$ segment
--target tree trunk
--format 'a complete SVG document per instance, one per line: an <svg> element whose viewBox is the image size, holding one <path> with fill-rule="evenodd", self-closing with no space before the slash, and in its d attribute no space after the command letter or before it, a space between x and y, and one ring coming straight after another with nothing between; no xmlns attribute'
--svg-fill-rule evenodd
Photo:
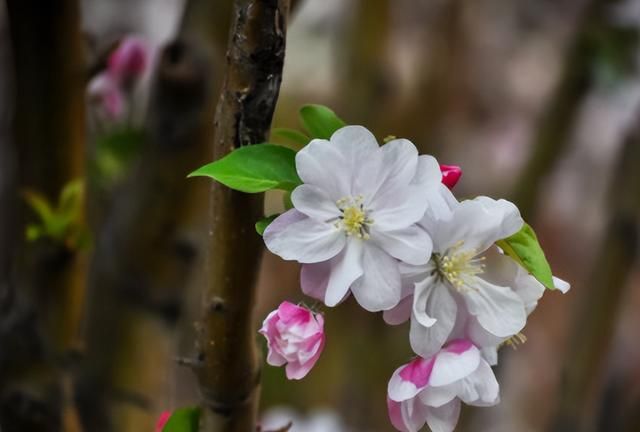
<svg viewBox="0 0 640 432"><path fill-rule="evenodd" d="M263 214L263 196L236 192L216 183L211 188L211 224L208 253L205 264L208 275L202 303L203 314L199 324L200 333L197 346L197 361L193 368L199 381L202 398L203 417L200 429L204 432L254 432L259 392L260 369L256 349L256 330L252 315L255 298L256 281L262 248L261 238L254 231L254 224ZM288 0L235 0L233 21L227 54L227 70L215 118L214 160L242 146L263 142L267 138L280 87L284 59L286 27L289 7Z"/></svg>

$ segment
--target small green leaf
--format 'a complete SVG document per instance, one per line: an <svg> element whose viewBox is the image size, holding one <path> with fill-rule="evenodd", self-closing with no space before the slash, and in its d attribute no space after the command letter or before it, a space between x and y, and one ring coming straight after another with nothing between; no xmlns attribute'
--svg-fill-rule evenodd
<svg viewBox="0 0 640 432"><path fill-rule="evenodd" d="M187 407L175 410L163 428L161 432L197 432L199 428L200 408L194 407Z"/></svg>
<svg viewBox="0 0 640 432"><path fill-rule="evenodd" d="M338 117L333 111L326 107L321 105L305 105L300 110L300 118L306 130L310 133L313 138L329 139L335 131L345 126L345 122Z"/></svg>
<svg viewBox="0 0 640 432"><path fill-rule="evenodd" d="M533 276L548 289L555 289L551 268L539 243L536 235L533 229L529 225L525 223L519 232L505 239L497 241L496 245L502 249L506 254L515 260Z"/></svg>
<svg viewBox="0 0 640 432"><path fill-rule="evenodd" d="M282 146L266 143L241 147L222 158L204 166L191 173L188 177L201 176L207 176L233 189L249 193L256 193L274 189L292 190L301 183L296 171L295 162L295 151Z"/></svg>
<svg viewBox="0 0 640 432"><path fill-rule="evenodd" d="M46 197L35 191L31 190L26 190L23 194L26 201L29 205L36 213L42 222L46 224L52 219L54 211L51 206Z"/></svg>
<svg viewBox="0 0 640 432"><path fill-rule="evenodd" d="M285 128L273 128L271 132L272 136L279 137L301 148L308 144L311 138L299 131L293 129Z"/></svg>
<svg viewBox="0 0 640 432"><path fill-rule="evenodd" d="M262 236L263 235L265 230L280 214L274 214L259 220L255 225L256 232Z"/></svg>

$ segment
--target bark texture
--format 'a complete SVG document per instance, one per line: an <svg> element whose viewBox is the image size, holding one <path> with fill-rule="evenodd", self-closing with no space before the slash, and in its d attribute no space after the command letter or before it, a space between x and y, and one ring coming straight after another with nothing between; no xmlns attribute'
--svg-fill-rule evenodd
<svg viewBox="0 0 640 432"><path fill-rule="evenodd" d="M262 248L261 239L254 231L254 223L263 215L263 197L233 191L219 184L213 184L211 191L211 226L206 264L208 275L202 302L203 314L199 324L200 334L197 346L197 361L193 368L199 380L203 410L201 431L253 432L255 428L260 372L256 346L256 331L252 315L255 298L256 281ZM227 54L227 70L215 116L214 160L241 146L263 142L267 138L280 87L284 59L286 27L289 5L288 0L235 0L232 23Z"/></svg>

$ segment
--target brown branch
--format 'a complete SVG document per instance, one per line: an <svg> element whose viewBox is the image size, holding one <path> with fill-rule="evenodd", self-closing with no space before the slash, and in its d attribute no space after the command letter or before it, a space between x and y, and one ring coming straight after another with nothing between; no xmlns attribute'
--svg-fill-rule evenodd
<svg viewBox="0 0 640 432"><path fill-rule="evenodd" d="M204 412L201 431L253 432L258 401L259 365L257 360L254 323L252 317L258 268L262 250L261 241L253 228L255 221L262 216L263 197L259 195L248 195L234 191L215 183L211 191L211 226L206 264L208 278L203 297L203 315L199 325L201 332L197 348L202 364L194 369L199 381ZM227 54L227 71L215 118L214 160L241 146L262 142L267 138L280 87L284 57L286 27L288 12L288 0L235 0L233 22Z"/></svg>
<svg viewBox="0 0 640 432"><path fill-rule="evenodd" d="M570 346L559 390L559 397L553 431L585 431L593 419L590 403L601 379L614 329L628 283L629 274L637 258L640 232L638 222L640 215L640 127L636 126L627 138L615 168L615 175L609 189L609 220L593 266L593 274L589 279L571 329Z"/></svg>
<svg viewBox="0 0 640 432"><path fill-rule="evenodd" d="M74 430L75 423L69 390L68 361L76 340L82 308L84 288L81 257L61 243L45 241L28 244L14 236L16 241L12 250L16 277L11 281L15 295L8 314L3 314L0 345L5 355L0 356L0 426L3 430L42 431ZM52 202L56 201L61 190L68 181L82 176L84 161L84 120L83 75L79 7L75 0L56 1L8 0L7 4L15 79L15 109L13 127L13 141L16 145L15 158L19 189L30 188L40 192ZM19 197L9 196L12 206L20 212L16 217L19 222L33 220L33 214L23 205L17 205ZM15 224L16 236L24 232L24 226Z"/></svg>

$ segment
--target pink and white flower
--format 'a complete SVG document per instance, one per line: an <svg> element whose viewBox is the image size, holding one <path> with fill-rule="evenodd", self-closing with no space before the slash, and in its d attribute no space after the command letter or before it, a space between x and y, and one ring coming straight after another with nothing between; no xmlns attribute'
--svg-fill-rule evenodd
<svg viewBox="0 0 640 432"><path fill-rule="evenodd" d="M401 298L401 282L399 262L422 266L428 262L432 251L432 241L426 230L418 224L429 209L431 217L438 218L441 211L448 211L441 190L446 189L441 183L442 175L437 161L431 156L419 156L416 148L409 140L397 139L380 146L368 130L360 126L346 126L335 132L330 140L314 139L296 155L296 168L304 184L294 190L291 197L294 207L276 219L263 234L267 249L286 260L295 260L302 263L301 284L304 292L323 301L329 306L335 306L352 293L361 306L370 311L386 310L395 306Z"/></svg>
<svg viewBox="0 0 640 432"><path fill-rule="evenodd" d="M96 105L105 116L111 120L115 120L121 118L124 113L125 107L125 96L117 81L112 78L109 74L103 72L97 75L89 82L87 90L89 100Z"/></svg>
<svg viewBox="0 0 640 432"><path fill-rule="evenodd" d="M263 325L259 332L264 335L268 343L268 350L267 363L273 366L282 366L286 364L286 375L288 379L301 379L308 374L317 361L324 347L325 342L324 321L322 315L314 313L308 309L285 301L276 310L271 312L264 321Z"/></svg>
<svg viewBox="0 0 640 432"><path fill-rule="evenodd" d="M388 408L391 421L395 428L403 432L416 432L427 424L432 432L452 432L457 424L460 411L461 401L469 405L482 406L492 406L499 402L499 386L490 366L482 357L479 349L467 340L453 340L435 355L427 358L418 357L395 371L388 385Z"/></svg>

